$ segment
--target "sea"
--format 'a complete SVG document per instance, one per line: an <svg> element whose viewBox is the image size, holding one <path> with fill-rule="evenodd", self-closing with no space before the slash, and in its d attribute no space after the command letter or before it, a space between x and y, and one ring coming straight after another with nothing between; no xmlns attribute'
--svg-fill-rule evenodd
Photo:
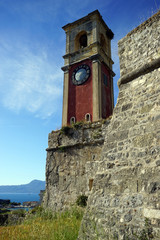
<svg viewBox="0 0 160 240"><path fill-rule="evenodd" d="M12 202L15 202L23 204L23 202L28 201L39 201L40 199L38 192L37 194L27 193L15 193L17 194L9 193L0 193L0 199L9 200Z"/></svg>

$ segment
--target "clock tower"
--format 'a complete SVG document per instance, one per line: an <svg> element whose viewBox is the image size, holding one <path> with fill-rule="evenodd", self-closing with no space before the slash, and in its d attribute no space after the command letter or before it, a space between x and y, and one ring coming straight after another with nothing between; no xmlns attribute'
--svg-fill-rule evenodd
<svg viewBox="0 0 160 240"><path fill-rule="evenodd" d="M76 122L83 121L93 122L109 117L112 113L114 104L113 87L113 76L115 75L112 70L113 62L111 58L111 40L113 37L113 33L104 22L98 10L96 10L84 17L72 23L67 24L63 28L66 33L66 54L63 56L64 60L64 65L62 69L64 72L63 104L62 127Z"/></svg>

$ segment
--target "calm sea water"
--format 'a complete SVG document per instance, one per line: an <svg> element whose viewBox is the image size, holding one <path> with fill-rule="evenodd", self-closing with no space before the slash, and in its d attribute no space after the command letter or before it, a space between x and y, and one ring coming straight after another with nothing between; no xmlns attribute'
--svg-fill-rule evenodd
<svg viewBox="0 0 160 240"><path fill-rule="evenodd" d="M0 199L5 199L5 200L9 199L12 202L17 202L22 204L23 202L28 201L39 201L40 199L38 194L21 193L14 194L12 193L0 193Z"/></svg>

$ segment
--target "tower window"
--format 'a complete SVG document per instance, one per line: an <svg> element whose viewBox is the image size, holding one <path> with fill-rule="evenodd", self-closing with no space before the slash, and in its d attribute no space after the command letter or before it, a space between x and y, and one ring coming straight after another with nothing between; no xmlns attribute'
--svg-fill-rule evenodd
<svg viewBox="0 0 160 240"><path fill-rule="evenodd" d="M70 125L74 124L75 122L75 117L71 117L70 120Z"/></svg>
<svg viewBox="0 0 160 240"><path fill-rule="evenodd" d="M86 114L85 115L85 121L90 122L91 121L91 117L89 113L88 113Z"/></svg>
<svg viewBox="0 0 160 240"><path fill-rule="evenodd" d="M87 47L88 43L87 37L87 33L84 31L80 31L82 32L78 33L75 39L75 51L76 51L82 48Z"/></svg>
<svg viewBox="0 0 160 240"><path fill-rule="evenodd" d="M103 82L106 87L108 86L108 77L104 72L103 74Z"/></svg>
<svg viewBox="0 0 160 240"><path fill-rule="evenodd" d="M79 41L80 48L86 47L87 45L87 36L88 35L84 34L80 36Z"/></svg>

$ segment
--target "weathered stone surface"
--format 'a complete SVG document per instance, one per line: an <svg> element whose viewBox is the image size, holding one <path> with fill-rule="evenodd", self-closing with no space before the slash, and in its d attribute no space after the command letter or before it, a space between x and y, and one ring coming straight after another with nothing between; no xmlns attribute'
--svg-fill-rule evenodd
<svg viewBox="0 0 160 240"><path fill-rule="evenodd" d="M146 64L147 64L159 58L160 56L160 37L159 33L160 29L159 25L160 17L159 12L151 18L149 19L137 28L135 29L125 37L119 41L118 48L119 46L120 66L120 71L122 77L128 73L131 73L133 70L138 69Z"/></svg>
<svg viewBox="0 0 160 240"><path fill-rule="evenodd" d="M143 230L148 232L155 239L160 239L160 163L160 120L159 116L160 110L160 96L159 92L160 80L160 69L157 65L153 66L147 70L143 71L149 62L156 59L155 63L160 61L160 12L152 18L122 39L119 43L119 50L121 73L121 79L118 99L111 122L107 129L101 160L98 164L98 169L94 181L92 193L89 197L86 213L83 219L78 239L83 240L90 240L97 239L101 240L126 239L140 239ZM147 219L148 225L146 227L145 219ZM137 76L133 70L136 70ZM138 71L141 71L139 75Z"/></svg>
<svg viewBox="0 0 160 240"><path fill-rule="evenodd" d="M77 129L73 128L69 129L66 134L62 131L58 131L50 133L48 143L49 147L47 150L46 173L46 188L45 193L43 199L43 205L56 211L60 210L67 206L76 203L77 197L83 194L88 196L90 194L95 175L97 169L98 161L100 161L102 148L104 141L104 130L110 122L108 119L105 123L99 122L94 123L90 124L85 124Z"/></svg>

